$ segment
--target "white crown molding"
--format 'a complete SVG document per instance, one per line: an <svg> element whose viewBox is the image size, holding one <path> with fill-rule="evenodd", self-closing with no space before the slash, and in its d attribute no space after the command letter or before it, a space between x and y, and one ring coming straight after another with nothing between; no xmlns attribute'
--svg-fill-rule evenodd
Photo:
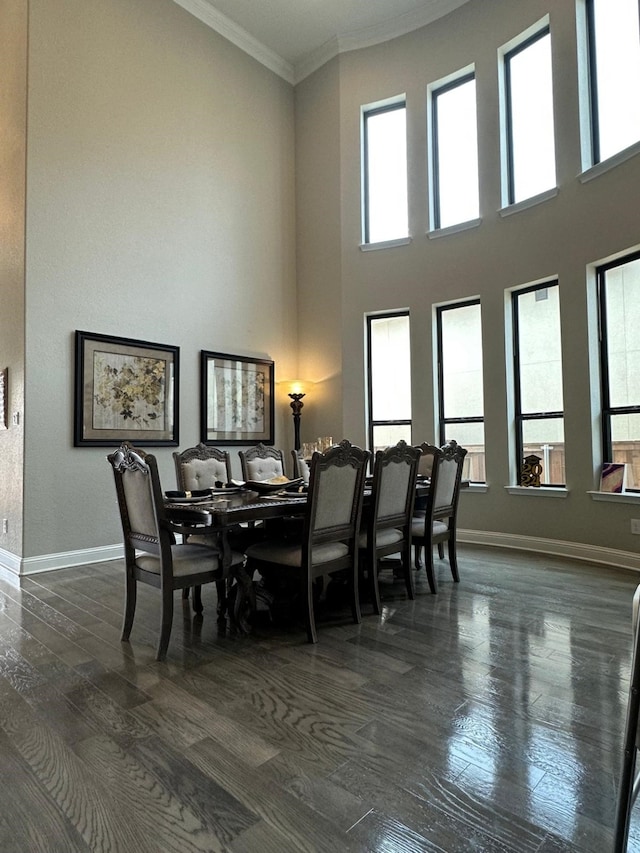
<svg viewBox="0 0 640 853"><path fill-rule="evenodd" d="M176 4L182 7L263 65L290 83L294 83L294 69L292 65L212 6L207 0L173 0Z"/></svg>
<svg viewBox="0 0 640 853"><path fill-rule="evenodd" d="M415 10L366 28L338 35L339 53L371 46L396 38L430 24L460 7L466 4L469 0L440 0L440 2L431 2Z"/></svg>
<svg viewBox="0 0 640 853"><path fill-rule="evenodd" d="M341 53L375 45L406 34L429 24L466 4L470 0L431 0L420 8L375 25L354 31L341 33L304 57L294 66L277 54L219 11L206 0L173 0L179 5L272 71L294 85L300 82L316 70Z"/></svg>

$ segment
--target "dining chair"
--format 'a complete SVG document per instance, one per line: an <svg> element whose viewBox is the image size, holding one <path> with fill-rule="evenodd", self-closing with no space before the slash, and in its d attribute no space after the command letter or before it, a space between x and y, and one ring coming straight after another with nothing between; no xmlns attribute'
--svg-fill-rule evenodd
<svg viewBox="0 0 640 853"><path fill-rule="evenodd" d="M121 640L128 641L134 621L138 581L161 589L161 624L157 655L159 661L166 659L173 618L173 595L175 590L192 586L196 587L209 582L224 581L244 561L241 554L232 554L230 569L223 568L221 551L209 545L193 544L175 544L175 533L184 534L193 529L172 523L166 517L156 458L152 455L125 442L107 458L113 471L124 542L125 576L125 606ZM202 604L199 598L193 605L198 613L202 612Z"/></svg>
<svg viewBox="0 0 640 853"><path fill-rule="evenodd" d="M243 480L263 481L286 474L283 450L259 444L246 451L239 451Z"/></svg>
<svg viewBox="0 0 640 853"><path fill-rule="evenodd" d="M201 442L199 444L180 452L172 452L176 474L176 484L179 491L189 492L205 490L209 488L215 488L216 483L228 484L231 480L231 465L229 453L213 446L208 446ZM217 547L218 536L211 533L197 529L195 533L187 536L186 541L198 544L204 544L210 547ZM216 583L220 606L226 598L225 582L221 580ZM194 593L194 605L200 596L200 588L195 588ZM184 599L189 598L189 587L184 587L182 593Z"/></svg>
<svg viewBox="0 0 640 853"><path fill-rule="evenodd" d="M416 479L418 464L421 454L419 449L400 441L397 445L375 452L371 499L364 516L358 543L362 560L361 567L367 576L375 614L381 613L381 606L378 576L382 557L400 553L402 570L409 599L413 599L415 595L411 564L412 520L416 489Z"/></svg>
<svg viewBox="0 0 640 853"><path fill-rule="evenodd" d="M637 585L633 599L632 610L632 659L626 721L624 737L622 768L617 798L614 831L613 853L625 853L628 848L628 839L631 814L640 789L640 772L636 769L638 753L640 746L640 621L639 617L640 599L640 585Z"/></svg>
<svg viewBox="0 0 640 853"><path fill-rule="evenodd" d="M248 572L257 569L263 575L287 573L297 579L304 608L308 642L317 643L317 636L314 608L314 587L318 580L330 577L339 572L346 576L353 621L359 623L361 619L358 591L358 545L357 541L362 509L365 469L369 455L367 451L353 445L346 439L338 445L334 445L324 453L315 452L311 461L307 503L301 539L269 539L251 546L246 551Z"/></svg>
<svg viewBox="0 0 640 853"><path fill-rule="evenodd" d="M293 463L293 478L295 479L302 478L304 484L309 484L310 469L309 464L302 454L299 450L291 450L291 452Z"/></svg>
<svg viewBox="0 0 640 853"><path fill-rule="evenodd" d="M416 567L420 567L420 555L423 548L425 552L425 566L430 589L432 593L437 593L437 588L433 560L433 547L447 541L450 568L454 582L460 582L457 562L457 515L462 471L467 450L452 440L440 448L425 443L420 446L422 456L427 457L426 464L431 464L430 487L424 512L414 516L412 523L412 543L415 548L415 559Z"/></svg>
<svg viewBox="0 0 640 853"><path fill-rule="evenodd" d="M196 491L215 487L217 483L228 484L232 478L230 456L228 452L212 446L208 446L201 442L197 445L180 452L174 452L173 457L175 466L177 489L183 491Z"/></svg>

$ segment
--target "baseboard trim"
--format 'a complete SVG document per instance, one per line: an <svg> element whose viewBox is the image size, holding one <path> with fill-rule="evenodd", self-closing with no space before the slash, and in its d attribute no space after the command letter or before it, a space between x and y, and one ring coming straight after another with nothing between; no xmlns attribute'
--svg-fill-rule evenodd
<svg viewBox="0 0 640 853"><path fill-rule="evenodd" d="M628 569L640 572L640 553L629 552L586 544L496 532L458 529L458 539L459 543L534 552L551 556L565 557L581 561ZM17 576L23 576L99 562L122 559L124 547L120 544L27 558L22 558L0 548L0 567Z"/></svg>
<svg viewBox="0 0 640 853"><path fill-rule="evenodd" d="M506 533L458 529L458 542L462 543L480 545L517 550L529 551L552 556L565 557L584 562L594 563L633 570L640 571L640 554L592 545Z"/></svg>
<svg viewBox="0 0 640 853"><path fill-rule="evenodd" d="M123 544L58 553L26 558L20 558L9 552L0 549L0 567L4 568L15 575L23 576L99 562L103 562L122 558L124 553Z"/></svg>

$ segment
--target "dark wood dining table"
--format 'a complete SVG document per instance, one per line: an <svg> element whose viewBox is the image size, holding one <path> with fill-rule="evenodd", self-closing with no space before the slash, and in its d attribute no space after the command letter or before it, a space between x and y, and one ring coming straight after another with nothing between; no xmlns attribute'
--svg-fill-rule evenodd
<svg viewBox="0 0 640 853"><path fill-rule="evenodd" d="M272 494L262 494L246 489L222 489L215 492L210 499L189 502L172 499L165 502L166 517L172 523L196 534L210 534L217 537L217 544L222 552L222 566L228 569L232 563L232 546L228 533L242 524L305 516L308 496L303 492L279 492ZM235 575L239 588L234 594L233 606L229 608L229 614L239 629L245 631L251 630L244 611L256 608L252 579L243 567L239 567ZM429 493L429 479L420 478L416 485L416 497L423 497ZM371 487L369 482L365 485L364 500L364 512L371 498ZM227 609L227 601L219 602L219 613L222 617Z"/></svg>

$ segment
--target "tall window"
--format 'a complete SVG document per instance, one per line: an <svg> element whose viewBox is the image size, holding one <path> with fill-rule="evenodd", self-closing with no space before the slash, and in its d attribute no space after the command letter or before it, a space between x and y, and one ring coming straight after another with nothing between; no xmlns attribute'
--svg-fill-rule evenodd
<svg viewBox="0 0 640 853"><path fill-rule="evenodd" d="M406 238L408 234L407 167L406 121L406 107L404 101L363 111L363 243L374 243Z"/></svg>
<svg viewBox="0 0 640 853"><path fill-rule="evenodd" d="M542 466L541 484L560 487L565 484L564 426L559 286L557 282L549 282L513 292L512 297L513 314L516 450L517 469L520 474L524 458L531 455L537 456Z"/></svg>
<svg viewBox="0 0 640 853"><path fill-rule="evenodd" d="M480 300L441 306L436 309L436 324L438 359L439 436L441 445L452 438L469 451L466 458L464 476L475 482L486 482L485 455L481 315Z"/></svg>
<svg viewBox="0 0 640 853"><path fill-rule="evenodd" d="M470 73L431 92L432 140L433 225L436 229L477 219L479 215L478 160L477 135L476 94L475 74Z"/></svg>
<svg viewBox="0 0 640 853"><path fill-rule="evenodd" d="M597 274L600 308L603 454L603 462L627 462L627 487L640 491L640 372L638 368L640 361L640 252L598 268Z"/></svg>
<svg viewBox="0 0 640 853"><path fill-rule="evenodd" d="M369 447L373 452L396 443L402 439L411 444L411 371L409 314L405 312L367 317L368 344Z"/></svg>
<svg viewBox="0 0 640 853"><path fill-rule="evenodd" d="M546 27L504 54L505 96L507 140L508 203L512 204L530 198L556 186L551 49L550 29Z"/></svg>
<svg viewBox="0 0 640 853"><path fill-rule="evenodd" d="M588 34L593 162L596 163L608 158L640 140L640 28L638 0L586 0Z"/></svg>

